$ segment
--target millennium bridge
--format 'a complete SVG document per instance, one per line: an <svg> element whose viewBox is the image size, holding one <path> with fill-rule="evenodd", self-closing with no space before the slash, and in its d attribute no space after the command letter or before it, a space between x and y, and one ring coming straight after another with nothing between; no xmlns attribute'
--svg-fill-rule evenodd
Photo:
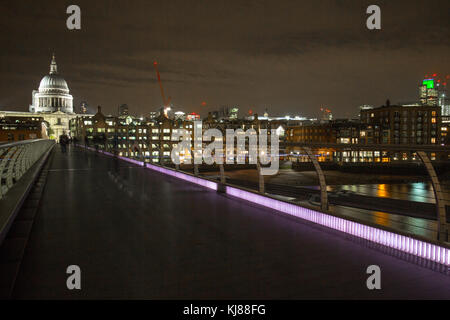
<svg viewBox="0 0 450 320"><path fill-rule="evenodd" d="M329 298L393 299L404 298L450 298L450 245L448 241L448 216L446 212L446 200L425 149L417 151L430 177L436 198L427 215L407 218L408 223L400 222L387 226L367 218L368 212L338 204L327 188L320 165L313 160L319 181L317 205L295 199L295 188L276 191L276 187L265 182L261 174L257 185L241 185L228 177L222 165L218 175L205 175L196 167L191 171L148 163L144 161L118 156L109 150L73 145L64 153L51 140L32 140L0 145L0 296L9 299L274 299ZM381 290L369 290L366 283L368 277L367 268L372 265L379 266L381 271ZM81 269L81 289L68 290L68 267L74 265Z"/></svg>

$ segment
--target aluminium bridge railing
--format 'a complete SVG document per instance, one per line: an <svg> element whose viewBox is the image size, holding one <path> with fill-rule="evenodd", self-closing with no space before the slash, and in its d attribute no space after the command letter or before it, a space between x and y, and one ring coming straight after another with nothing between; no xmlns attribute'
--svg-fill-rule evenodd
<svg viewBox="0 0 450 320"><path fill-rule="evenodd" d="M3 144L0 144L0 201L14 185L36 162L47 151L56 143L52 140L40 139L36 139L32 140L28 140Z"/></svg>
<svg viewBox="0 0 450 320"><path fill-rule="evenodd" d="M418 160L424 165L432 184L436 203L435 207L437 227L436 240L443 242L449 242L449 237L450 227L446 220L446 210L445 205L446 201L441 190L441 186L435 170L427 153L431 151L440 151L449 152L450 148L448 147L429 145L410 145L404 146L378 145L377 148L396 150L412 150L416 152L418 156ZM319 162L312 152L311 147L318 145L322 146L345 147L350 146L346 144L311 144L297 143L283 143L287 145L295 145L303 149L311 162L312 162L319 181L320 199L320 209L324 212L329 212L329 203L327 191L327 185L324 173ZM261 173L261 167L258 163L256 167L258 178L258 192L263 195L268 195L265 191L265 181L264 177ZM102 149L116 155L117 151L110 145L107 144L95 143L95 150ZM225 174L224 165L219 165L220 175L220 181L222 185L227 185ZM132 158L145 163L146 158L150 160L149 158L144 156L139 147L137 150L138 155ZM161 151L159 157L159 164L151 163L149 164L165 167ZM199 169L197 164L193 164L193 176L199 176ZM370 148L375 147L375 145L356 145L360 148ZM181 166L175 165L175 170L179 171Z"/></svg>
<svg viewBox="0 0 450 320"><path fill-rule="evenodd" d="M162 164L148 163L142 153L135 157L120 156L118 151L98 144L93 147L77 144L78 147L85 148L95 152L99 152L105 155L114 157L181 179L224 193L230 196L239 198L319 225L351 235L370 246L415 263L449 274L450 258L450 246L446 240L447 234L447 229L441 228L438 232L438 239L432 239L403 230L398 230L390 226L386 226L333 212L324 207L322 202L319 208L304 204L299 204L287 199L281 199L265 192L264 183L264 178L260 171L262 166L257 165L259 180L259 190L253 190L228 182L225 176L224 166L220 165L220 175L219 180L206 177L200 177L198 165L193 165L193 172L182 171L178 164L173 168ZM319 165L315 168L317 175L324 175ZM325 188L321 185L321 192L327 189L324 178L321 184L325 184ZM307 151L313 159L312 153ZM429 160L422 159L425 163ZM446 227L445 221L442 227Z"/></svg>

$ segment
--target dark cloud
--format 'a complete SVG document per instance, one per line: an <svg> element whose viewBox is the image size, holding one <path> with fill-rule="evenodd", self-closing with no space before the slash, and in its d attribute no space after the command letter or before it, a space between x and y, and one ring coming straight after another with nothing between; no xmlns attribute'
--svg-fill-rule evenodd
<svg viewBox="0 0 450 320"><path fill-rule="evenodd" d="M47 72L51 53L56 52L59 69L68 82L76 105L85 100L91 105L102 105L107 112L114 112L120 103L127 103L137 115L156 109L162 103L153 67L153 61L158 59L166 93L175 104L187 111L205 112L221 105L238 105L244 110L252 109L261 113L267 106L272 114L298 113L310 116L316 115L320 106L327 105L338 117L353 116L360 104L382 104L388 96L393 101L415 100L417 96L417 83L424 74L432 72L450 73L449 47L450 43L449 1L376 1L382 10L382 31L370 31L365 28L366 17L365 10L373 1L227 1L223 0L145 1L76 1L82 11L82 31L68 31L65 26L67 1L14 1L1 2L0 34L2 46L0 53L0 106L25 110L31 101L31 90L36 89L42 76ZM201 101L207 101L207 107L200 108Z"/></svg>

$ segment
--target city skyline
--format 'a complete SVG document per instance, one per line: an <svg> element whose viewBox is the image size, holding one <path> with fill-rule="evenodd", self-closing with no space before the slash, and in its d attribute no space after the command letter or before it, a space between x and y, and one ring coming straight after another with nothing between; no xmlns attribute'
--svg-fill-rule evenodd
<svg viewBox="0 0 450 320"><path fill-rule="evenodd" d="M450 0L382 0L317 0L128 0L29 1L3 0L1 6L0 34L2 46L0 64L0 300L102 300L150 302L145 314L163 314L167 318L235 318L282 319L305 312L305 301L311 301L315 312L321 299L328 301L401 300L450 300L450 99L447 87L450 82Z"/></svg>
<svg viewBox="0 0 450 320"><path fill-rule="evenodd" d="M100 104L106 113L116 113L119 104L127 103L134 114L148 114L162 104L153 64L154 59L158 61L164 88L176 108L188 112L198 112L203 116L223 105L239 105L242 114L250 109L261 115L267 107L271 115L298 114L317 118L321 106L329 108L338 119L352 117L358 113L358 106L368 104L379 106L389 98L393 103L418 100L417 85L427 73L449 74L450 64L447 58L450 30L446 14L449 2L394 4L380 1L382 16L382 30L367 31L365 10L370 3L342 4L339 0L306 5L290 2L257 2L246 4L214 2L208 3L149 4L145 2L134 2L125 6L119 3L114 4L79 2L82 14L82 30L70 31L66 28L66 3L44 2L30 4L2 3L2 10L6 13L1 35L8 40L2 52L0 108L18 111L27 110L31 100L29 92L37 87L40 78L47 73L52 52L56 53L60 72L67 81L74 98L74 108L77 109L82 101L87 101L92 108ZM30 18L39 13L41 19Z"/></svg>

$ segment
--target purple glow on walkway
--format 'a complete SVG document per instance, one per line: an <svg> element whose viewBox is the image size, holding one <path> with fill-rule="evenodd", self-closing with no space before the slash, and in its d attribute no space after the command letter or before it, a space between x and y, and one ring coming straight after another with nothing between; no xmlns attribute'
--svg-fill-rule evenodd
<svg viewBox="0 0 450 320"><path fill-rule="evenodd" d="M443 247L406 236L387 231L337 217L289 203L267 197L261 195L236 188L227 186L226 193L233 196L288 214L309 221L355 236L411 254L436 262L449 266L450 264L450 250Z"/></svg>
<svg viewBox="0 0 450 320"><path fill-rule="evenodd" d="M217 183L212 181L193 176L177 171L167 168L146 163L146 167L153 170L190 182L213 190L217 190ZM143 162L125 157L119 156L119 158L125 161L136 164L136 165L143 166Z"/></svg>
<svg viewBox="0 0 450 320"><path fill-rule="evenodd" d="M117 157L125 161L141 166L143 166L143 162L141 161L136 160L129 158L121 156L119 156ZM112 153L111 155L113 156Z"/></svg>
<svg viewBox="0 0 450 320"><path fill-rule="evenodd" d="M226 186L226 193L232 196L276 210L332 229L336 230L392 248L435 262L450 266L450 249L410 237L383 230L375 227L369 226L300 206L275 199L269 197L230 186ZM146 163L146 167L153 170L215 190L217 190L218 183L186 174L175 170ZM119 156L120 159L143 167L143 162L125 157ZM105 155L114 156L112 153L102 151ZM94 148L88 147L89 150L95 151Z"/></svg>
<svg viewBox="0 0 450 320"><path fill-rule="evenodd" d="M217 183L212 181L193 176L177 171L162 167L153 165L147 163L146 166L151 169L165 174L173 176L177 178L181 179L206 187L210 189L217 190Z"/></svg>

